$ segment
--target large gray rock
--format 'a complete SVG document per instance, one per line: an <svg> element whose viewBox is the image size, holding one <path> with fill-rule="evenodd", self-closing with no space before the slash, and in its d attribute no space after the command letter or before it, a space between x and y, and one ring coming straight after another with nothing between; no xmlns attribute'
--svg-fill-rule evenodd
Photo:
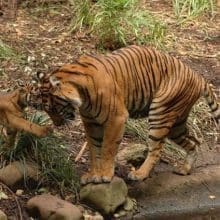
<svg viewBox="0 0 220 220"><path fill-rule="evenodd" d="M6 214L2 211L0 209L0 220L7 220L7 218Z"/></svg>
<svg viewBox="0 0 220 220"><path fill-rule="evenodd" d="M1 169L0 170L0 180L8 186L12 187L18 183L19 182L24 180L24 174L26 178L31 178L37 181L40 174L40 172L38 169L37 165L32 163L28 163L24 164L18 161L15 161L6 166Z"/></svg>
<svg viewBox="0 0 220 220"><path fill-rule="evenodd" d="M117 208L121 205L125 203L127 196L128 191L127 186L122 178L114 177L112 181L110 183L94 184L91 183L81 188L80 195L81 201L93 207L101 212L101 213L106 214L114 213Z"/></svg>
<svg viewBox="0 0 220 220"><path fill-rule="evenodd" d="M41 219L42 220L80 220L82 217L82 213L79 208L70 203L55 196L54 196L47 194L43 194L45 195L40 195L34 197L28 201L27 206L28 211L32 217L37 217Z"/></svg>

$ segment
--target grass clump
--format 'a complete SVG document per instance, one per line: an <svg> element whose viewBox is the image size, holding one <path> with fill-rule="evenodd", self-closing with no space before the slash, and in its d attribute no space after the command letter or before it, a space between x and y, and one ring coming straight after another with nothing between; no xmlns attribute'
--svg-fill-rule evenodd
<svg viewBox="0 0 220 220"><path fill-rule="evenodd" d="M78 0L69 0L70 4L72 5L73 11L73 18L71 22L71 31L82 30L83 27L86 26L91 27L93 19L94 19L93 9L93 5L91 1L92 0L86 0L82 1Z"/></svg>
<svg viewBox="0 0 220 220"><path fill-rule="evenodd" d="M69 156L68 150L66 148L63 138L57 135L51 134L44 138L38 138L30 134L21 132L18 135L17 140L12 149L8 149L3 152L4 160L8 162L20 160L24 164L27 162L32 162L38 165L40 169L41 175L40 184L49 185L53 185L53 187L59 189L61 192L66 189L74 193L79 186L79 181L75 171L74 166ZM28 119L31 121L38 124L43 125L47 123L48 117L39 113L35 113Z"/></svg>
<svg viewBox="0 0 220 220"><path fill-rule="evenodd" d="M150 12L142 9L140 0L99 0L95 3L90 3L92 2L88 0L82 2L78 6L75 11L75 18L72 24L72 30L76 31L84 26L88 27L90 33L94 34L98 41L98 46L113 49L121 47L130 44L135 43L140 44L147 43L151 43L157 46L163 45L162 44L165 34L166 29L164 24L156 19Z"/></svg>
<svg viewBox="0 0 220 220"><path fill-rule="evenodd" d="M17 56L13 50L0 39L0 61L6 60L9 59L16 59L17 57Z"/></svg>
<svg viewBox="0 0 220 220"><path fill-rule="evenodd" d="M213 0L173 0L173 7L175 15L180 23L182 23L188 20L191 20L205 13L209 12L213 13L214 4Z"/></svg>

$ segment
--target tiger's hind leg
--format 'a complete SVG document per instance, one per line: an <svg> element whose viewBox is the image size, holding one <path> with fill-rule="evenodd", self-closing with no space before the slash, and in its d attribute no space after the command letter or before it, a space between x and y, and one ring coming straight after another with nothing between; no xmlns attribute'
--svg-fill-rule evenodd
<svg viewBox="0 0 220 220"><path fill-rule="evenodd" d="M192 167L195 162L197 158L197 146L201 145L200 144L198 140L193 136L190 136L189 133L188 129L185 122L182 123L178 123L173 127L169 136L170 139L180 146L185 150L187 154L183 165L181 165L177 166L174 170L175 173L182 175L186 175L190 174Z"/></svg>
<svg viewBox="0 0 220 220"><path fill-rule="evenodd" d="M163 140L156 140L150 139L149 142L149 150L148 155L144 162L139 169L132 171L128 174L128 178L131 180L139 181L143 180L149 176L150 172L154 166L160 158L161 154L161 150L163 146Z"/></svg>
<svg viewBox="0 0 220 220"><path fill-rule="evenodd" d="M153 122L149 122L150 131L149 129L149 141L148 146L149 144L149 149L147 157L144 162L138 170L132 171L129 173L128 178L132 180L139 180L137 181L143 180L149 176L150 172L161 156L161 151L163 147L164 143L164 138L167 137L174 122L171 118L169 120L169 114L167 117L168 119L165 124L161 121L157 121L156 124Z"/></svg>

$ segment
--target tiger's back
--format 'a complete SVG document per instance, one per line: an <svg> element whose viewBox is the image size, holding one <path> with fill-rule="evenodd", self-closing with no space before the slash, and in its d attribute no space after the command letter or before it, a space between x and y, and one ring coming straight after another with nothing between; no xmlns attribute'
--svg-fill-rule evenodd
<svg viewBox="0 0 220 220"><path fill-rule="evenodd" d="M107 77L105 75L111 76L113 82L110 86L115 87L114 90L120 90L121 96L123 97L125 105L129 112L129 116L135 118L148 116L149 109L153 99L157 97L157 98L161 105L171 106L178 101L180 114L187 108L191 108L191 107L201 94L205 83L203 79L200 75L194 73L192 70L177 59L173 57L156 51L156 50L138 46L130 46L113 52L113 53L106 56L90 56L84 57L78 61L80 61L93 64L98 63L103 65L104 71L103 75L99 75L98 77Z"/></svg>
<svg viewBox="0 0 220 220"><path fill-rule="evenodd" d="M186 124L187 118L192 106L201 95L204 95L207 100L215 119L219 121L220 113L219 106L210 87L201 76L197 74L180 61L173 57L145 47L137 46L131 46L113 52L107 55L90 55L82 56L75 64L68 64L45 76L41 79L43 98L45 90L50 95L47 104L53 112L46 108L50 115L55 115L59 118L64 118L65 107L60 111L56 106L54 99L59 98L79 109L85 128L88 144L91 150L91 172L82 177L82 183L95 182L110 181L114 173L114 158L119 144L123 136L124 126L128 116L135 118L149 116L149 154L145 161L139 169L130 173L129 177L134 180L140 180L146 178L154 165L160 157L160 152L162 148L164 138L168 137L177 144L185 149L187 153L185 164L177 169L176 172L184 175L189 173L196 158L196 148L199 144L195 137L190 137Z"/></svg>

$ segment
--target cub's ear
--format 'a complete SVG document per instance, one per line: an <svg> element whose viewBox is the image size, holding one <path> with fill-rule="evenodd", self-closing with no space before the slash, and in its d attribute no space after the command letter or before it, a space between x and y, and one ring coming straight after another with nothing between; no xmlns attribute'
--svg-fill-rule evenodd
<svg viewBox="0 0 220 220"><path fill-rule="evenodd" d="M61 83L60 84L60 80L56 79L58 78L54 76L50 76L49 81L53 87L59 87Z"/></svg>

